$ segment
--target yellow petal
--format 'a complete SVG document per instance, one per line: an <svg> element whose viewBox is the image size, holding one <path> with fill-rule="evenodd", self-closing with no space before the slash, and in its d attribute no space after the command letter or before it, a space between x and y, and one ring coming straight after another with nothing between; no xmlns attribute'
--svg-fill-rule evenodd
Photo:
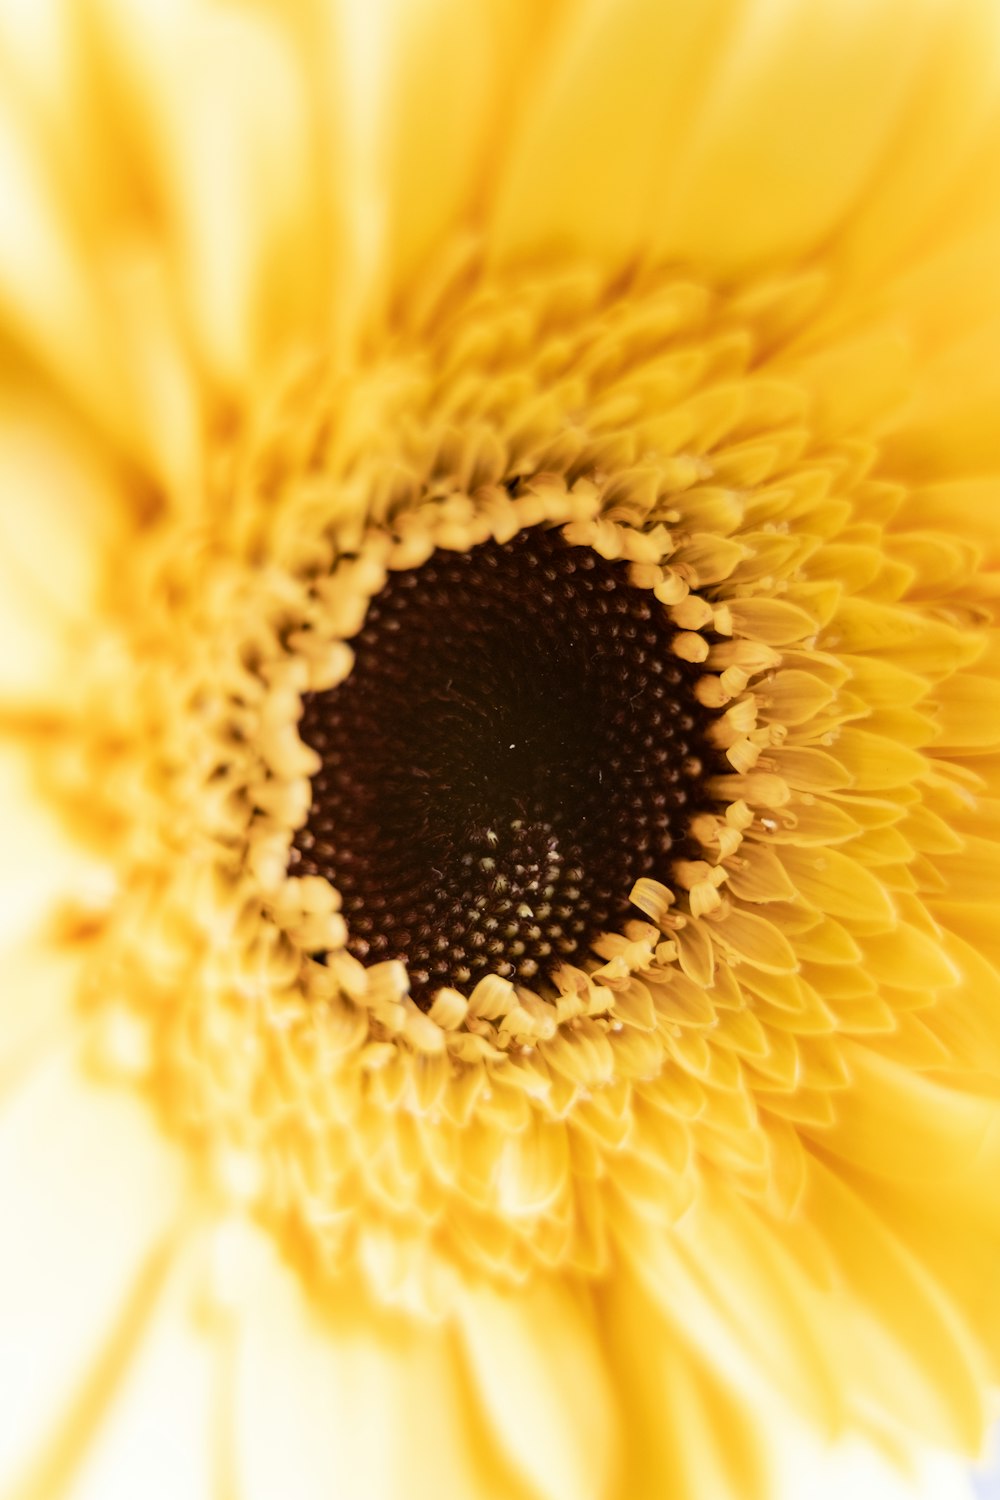
<svg viewBox="0 0 1000 1500"><path fill-rule="evenodd" d="M713 925L713 938L720 946L756 968L777 974L792 973L797 969L798 963L793 948L776 923L748 911L733 907Z"/></svg>
<svg viewBox="0 0 1000 1500"><path fill-rule="evenodd" d="M692 9L633 0L610 9L586 5L560 48L547 85L529 100L500 193L496 235L505 252L518 254L554 243L595 251L613 263L640 246L652 246L663 257L727 270L799 254L830 232L873 173L935 36L934 7L883 3L852 10L836 3L763 6L721 2Z"/></svg>
<svg viewBox="0 0 1000 1500"><path fill-rule="evenodd" d="M994 894L1000 889L1000 847L992 839L970 835L965 837L963 850L959 853L939 855L934 863L947 888L941 892L945 900L976 902Z"/></svg>
<svg viewBox="0 0 1000 1500"><path fill-rule="evenodd" d="M56 409L42 404L9 401L0 423L0 587L0 714L9 707L58 710L62 699L72 697L74 650L96 611L109 554L122 536L126 507L112 477L92 447Z"/></svg>
<svg viewBox="0 0 1000 1500"><path fill-rule="evenodd" d="M843 789L850 785L851 779L846 767L832 756L814 747L785 744L771 751L767 759L791 788L809 793Z"/></svg>
<svg viewBox="0 0 1000 1500"><path fill-rule="evenodd" d="M398 288L430 255L439 256L442 239L461 223L481 193L485 173L493 175L488 153L504 145L514 96L522 103L531 96L538 67L546 51L549 22L544 12L491 0L471 8L457 0L436 0L418 7L395 0L370 7L377 41L372 48L372 151L376 188L383 206L382 242L392 263L386 267L391 284Z"/></svg>
<svg viewBox="0 0 1000 1500"><path fill-rule="evenodd" d="M79 990L84 955L71 946L59 947L42 938L18 941L0 952L0 1100L22 1082L46 1056L59 1049L72 1022L72 1007Z"/></svg>
<svg viewBox="0 0 1000 1500"><path fill-rule="evenodd" d="M895 1463L878 1444L852 1434L831 1445L823 1444L812 1431L783 1414L774 1413L774 1438L769 1452L775 1469L772 1480L774 1500L843 1500L843 1496L854 1496L861 1500L974 1500L967 1461L933 1449L909 1447L903 1463Z"/></svg>
<svg viewBox="0 0 1000 1500"><path fill-rule="evenodd" d="M5 896L0 906L0 954L6 945L33 935L67 898L103 900L110 888L106 869L75 844L53 810L43 800L32 768L30 751L0 741L0 815L5 836L0 843L0 882ZM6 998L15 999L8 989Z"/></svg>
<svg viewBox="0 0 1000 1500"><path fill-rule="evenodd" d="M798 669L779 671L755 689L755 693L765 704L774 719L790 727L806 723L832 703L836 695L833 689L813 674Z"/></svg>
<svg viewBox="0 0 1000 1500"><path fill-rule="evenodd" d="M777 646L788 644L814 634L816 627L812 617L788 601L762 598L733 599L729 605L734 632Z"/></svg>
<svg viewBox="0 0 1000 1500"><path fill-rule="evenodd" d="M328 1306L311 1300L293 1271L263 1242L241 1307L235 1382L235 1490L244 1500L271 1500L283 1493L304 1500L396 1500L402 1495L429 1500L449 1493L503 1500L508 1475L491 1444L472 1442L459 1355L447 1329L372 1307L362 1288L341 1284Z"/></svg>
<svg viewBox="0 0 1000 1500"><path fill-rule="evenodd" d="M610 8L591 2L580 6L558 38L547 73L523 99L520 123L499 185L492 235L501 255L519 257L550 243L591 251L613 263L633 251L645 237L650 214L650 183L663 194L682 159L686 134L738 10L726 0L697 8L659 5L650 0L627 0Z"/></svg>
<svg viewBox="0 0 1000 1500"><path fill-rule="evenodd" d="M867 1395L906 1414L911 1429L930 1441L974 1451L979 1444L984 1417L980 1371L971 1338L911 1247L896 1240L878 1215L837 1174L813 1160L804 1206L810 1220L828 1242L853 1293L850 1301L838 1297L839 1322L835 1336L854 1348L854 1396L863 1401Z"/></svg>
<svg viewBox="0 0 1000 1500"><path fill-rule="evenodd" d="M586 1307L567 1286L538 1281L510 1295L486 1287L466 1289L462 1309L462 1327L473 1389L504 1453L541 1500L595 1500L606 1492L618 1438L613 1417L615 1403Z"/></svg>
<svg viewBox="0 0 1000 1500"><path fill-rule="evenodd" d="M918 394L907 410L907 420L885 445L886 460L904 473L925 481L938 477L945 479L994 469L1000 460L1000 446L994 418L1000 391L1000 372L996 363L1000 344L1000 318L995 319L924 367Z"/></svg>
<svg viewBox="0 0 1000 1500"><path fill-rule="evenodd" d="M0 1187L5 1213L5 1231L0 1244L0 1319L4 1328L5 1389L0 1437L0 1487L24 1484L29 1493L53 1493L47 1486L71 1471L140 1342L168 1260L172 1232L180 1222L182 1179L177 1155L158 1133L146 1108L124 1093L93 1084L82 1075L76 1056L68 1049L57 1055L7 1102L0 1117Z"/></svg>
<svg viewBox="0 0 1000 1500"><path fill-rule="evenodd" d="M995 1102L943 1087L871 1051L868 1047L846 1040L842 1042L843 1055L852 1076L852 1086L838 1098L836 1128L822 1134L825 1149L879 1176L927 1183L966 1174L977 1180L976 1162L996 1125ZM1000 1233L1000 1210L996 1216Z"/></svg>
<svg viewBox="0 0 1000 1500"><path fill-rule="evenodd" d="M974 673L955 675L934 689L933 702L939 733L934 749L950 748L962 750L995 748L1000 740L1000 682Z"/></svg>
<svg viewBox="0 0 1000 1500"><path fill-rule="evenodd" d="M494 1161L494 1183L497 1201L504 1213L514 1218L539 1212L551 1206L565 1187L568 1168L566 1133L561 1124L551 1124L532 1115L526 1129L518 1134L509 1134L503 1142Z"/></svg>
<svg viewBox="0 0 1000 1500"><path fill-rule="evenodd" d="M703 1188L701 1195L675 1230L671 1241L656 1232L629 1227L623 1245L641 1285L669 1324L674 1324L716 1377L744 1389L780 1390L807 1404L812 1419L831 1432L836 1426L842 1396L832 1379L810 1287L789 1253L782 1251L776 1234L754 1221L754 1209L744 1212L726 1186L712 1200ZM740 1229L747 1230L747 1244L739 1249Z"/></svg>
<svg viewBox="0 0 1000 1500"><path fill-rule="evenodd" d="M158 1298L123 1386L103 1420L97 1425L78 1473L66 1492L64 1500L129 1500L141 1494L145 1500L213 1500L218 1494L219 1454L226 1450L222 1356L229 1333L218 1316L213 1324L204 1307L208 1275L205 1264L207 1245L195 1241L178 1254Z"/></svg>
<svg viewBox="0 0 1000 1500"><path fill-rule="evenodd" d="M940 8L932 39L932 65L922 71L871 189L844 227L845 253L855 275L870 281L901 262L909 272L913 259L925 260L929 245L948 244L974 224L995 215L993 195L981 191L981 185L990 175L981 153L996 150L995 99L1000 76L1000 17L990 0L951 0ZM972 303L979 295L968 278L962 286L925 285L919 298L907 277L899 291L898 301L945 322L952 316L957 292L966 291ZM965 185L965 204L955 202L955 193Z"/></svg>
<svg viewBox="0 0 1000 1500"><path fill-rule="evenodd" d="M46 134L40 120L33 117L15 90L5 87L0 96L0 303L5 327L83 409L113 431L122 434L121 412L128 407L125 373L109 348L109 328L113 328L112 303L93 271L88 233L73 211L73 195L55 160L41 149Z"/></svg>
<svg viewBox="0 0 1000 1500"><path fill-rule="evenodd" d="M934 914L946 925L954 928L942 934L940 962L951 963L960 979L957 988L949 988L923 1016L925 1023L943 1043L959 1068L1000 1081L1000 973L989 960L996 941L996 912L994 903L984 904L977 913L982 927L990 930L990 937L981 936L974 947L955 934L963 930L954 908L945 903L935 903Z"/></svg>
<svg viewBox="0 0 1000 1500"><path fill-rule="evenodd" d="M669 1496L673 1500L761 1500L770 1495L765 1479L764 1447L754 1407L741 1391L718 1377L648 1300L630 1277L612 1272L603 1296L604 1321L619 1381L621 1402L628 1413L629 1439L626 1449L626 1468L621 1493L632 1496Z"/></svg>
<svg viewBox="0 0 1000 1500"><path fill-rule="evenodd" d="M121 73L131 117L118 128L131 128L148 154L143 169L162 194L176 284L201 356L216 379L226 388L240 393L263 368L263 360L322 314L319 286L324 255L329 253L321 211L319 164L302 70L290 29L267 14L203 9L186 3L176 7L103 0L100 9L110 51Z"/></svg>
<svg viewBox="0 0 1000 1500"><path fill-rule="evenodd" d="M895 911L890 896L880 882L854 859L836 849L816 850L800 850L785 846L780 853L786 869L801 897L820 912L878 927L891 926L895 919Z"/></svg>
<svg viewBox="0 0 1000 1500"><path fill-rule="evenodd" d="M904 921L890 932L866 936L863 941L863 965L876 981L905 990L912 990L923 994L942 989L950 992L959 982L962 973L959 964L949 957L942 942L933 938L915 926ZM943 998L943 1004L949 1005L953 997L949 995Z"/></svg>
<svg viewBox="0 0 1000 1500"><path fill-rule="evenodd" d="M981 1379L995 1384L1000 1375L1000 1305L995 1270L1000 1249L1000 1232L995 1185L1000 1169L1000 1132L995 1125L953 1173L939 1177L929 1192L925 1178L854 1173L854 1189L866 1197L874 1211L904 1245L910 1246L954 1307L959 1308L978 1348L984 1373ZM948 1133L957 1144L959 1137L948 1124Z"/></svg>
<svg viewBox="0 0 1000 1500"><path fill-rule="evenodd" d="M1000 559L1000 506L997 502L1000 491L1000 477L994 473L916 487L908 499L907 518L914 525L974 539L985 547L985 561L994 567Z"/></svg>
<svg viewBox="0 0 1000 1500"><path fill-rule="evenodd" d="M908 394L911 379L909 350L904 336L896 325L888 324L867 328L859 335L843 339L833 339L806 357L795 359L789 367L810 393L812 404L811 415L813 432L818 437L839 438L884 421L889 413L893 415ZM842 577L837 581L844 586L849 579Z"/></svg>
<svg viewBox="0 0 1000 1500"><path fill-rule="evenodd" d="M733 266L798 255L836 229L879 165L936 35L935 6L880 3L854 7L830 1L802 8L791 0L783 5L746 7L700 117L689 128L682 187L662 204L659 220L663 246L668 251Z"/></svg>
<svg viewBox="0 0 1000 1500"><path fill-rule="evenodd" d="M728 889L742 900L758 903L788 900L794 898L795 893L787 874L776 853L762 844L745 841L737 857L729 863Z"/></svg>

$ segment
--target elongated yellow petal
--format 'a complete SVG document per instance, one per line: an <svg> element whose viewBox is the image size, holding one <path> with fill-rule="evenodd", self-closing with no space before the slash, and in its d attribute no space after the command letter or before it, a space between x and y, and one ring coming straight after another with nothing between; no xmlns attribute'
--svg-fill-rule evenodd
<svg viewBox="0 0 1000 1500"><path fill-rule="evenodd" d="M599 1363L596 1342L580 1303L568 1290L554 1286L506 1297L484 1290L469 1292L463 1300L462 1325L471 1378L488 1419L520 1474L544 1500L561 1500L602 1495L615 1468L619 1439L605 1373ZM549 1336L539 1345L534 1330L545 1326Z"/></svg>
<svg viewBox="0 0 1000 1500"><path fill-rule="evenodd" d="M0 1425L0 1475L6 1488L24 1485L29 1493L49 1493L74 1470L102 1413L111 1402L140 1341L169 1258L172 1232L179 1227L181 1178L176 1154L160 1137L143 1105L83 1078L75 1050L62 1049L5 1104L0 1136L0 1179L6 1211L6 1231L0 1251L2 1313L7 1351L15 1351L16 1378L5 1387L3 1421ZM72 1257L67 1266L66 1235L72 1233Z"/></svg>
<svg viewBox="0 0 1000 1500"><path fill-rule="evenodd" d="M142 1342L120 1391L95 1429L67 1494L77 1500L126 1500L140 1473L148 1500L175 1500L180 1494L193 1500L211 1500L228 1465L224 1432L226 1391L225 1330L204 1316L205 1288L210 1279L209 1248L204 1239L193 1235L185 1251L179 1252L152 1309Z"/></svg>

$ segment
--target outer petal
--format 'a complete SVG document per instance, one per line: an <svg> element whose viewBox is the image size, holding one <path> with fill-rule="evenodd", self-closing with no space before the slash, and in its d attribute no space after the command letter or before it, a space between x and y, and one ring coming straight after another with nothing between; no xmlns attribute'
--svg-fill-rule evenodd
<svg viewBox="0 0 1000 1500"><path fill-rule="evenodd" d="M449 270L487 214L498 162L506 150L511 124L543 74L566 0L526 5L487 0L471 7L458 0L376 0L367 6L339 5L335 32L326 24L328 42L327 89L336 89L344 101L345 157L354 176L352 196L364 217L361 232L377 305L398 296L416 270Z"/></svg>
<svg viewBox="0 0 1000 1500"><path fill-rule="evenodd" d="M626 1471L623 1493L638 1500L670 1495L671 1500L752 1500L769 1495L764 1455L772 1436L758 1437L756 1413L746 1391L739 1391L718 1377L694 1352L676 1328L665 1321L628 1274L612 1277L603 1298L604 1325L617 1377L619 1397L627 1422Z"/></svg>
<svg viewBox="0 0 1000 1500"><path fill-rule="evenodd" d="M127 1096L91 1083L82 1075L74 1050L58 1053L5 1104L0 1120L0 1199L4 1206L4 1233L0 1242L0 1323L4 1328L0 1412L0 1493L22 1484L27 1495L48 1494L70 1474L138 1343L168 1260L172 1232L178 1223L182 1182L176 1154L158 1135L146 1110Z"/></svg>
<svg viewBox="0 0 1000 1500"><path fill-rule="evenodd" d="M840 1172L960 1312L979 1345L974 1361L981 1383L997 1379L1000 1300L995 1272L1000 1252L1000 1213L995 1186L1000 1174L1000 1117L995 1096L977 1097L911 1074L889 1062L856 1048L853 1066L861 1086L841 1096L837 1129L829 1133L824 1146L840 1159ZM906 1326L916 1334L916 1305L913 1301Z"/></svg>
<svg viewBox="0 0 1000 1500"><path fill-rule="evenodd" d="M146 1500L215 1500L224 1490L226 1476L225 1419L221 1406L226 1384L222 1376L227 1342L217 1316L214 1321L204 1306L206 1243L195 1238L177 1255L150 1316L121 1390L93 1434L83 1461L66 1490L66 1500L134 1500L139 1494Z"/></svg>
<svg viewBox="0 0 1000 1500"><path fill-rule="evenodd" d="M996 421L1000 334L1000 204L993 190L1000 164L996 101L1000 70L1000 14L990 0L877 0L877 4L717 1L692 8L634 0L610 7L591 0L564 22L544 75L524 97L508 157L500 169L491 220L493 254L517 258L554 250L599 257L610 271L637 258L671 258L723 279L822 253L834 293L826 314L812 319L803 336L827 361L819 375L819 425L829 431L829 390L835 387L848 427L869 416L852 397L860 382L838 357L840 347L862 373L862 388L882 379L883 352L870 344L873 325L882 324L885 346L910 353L912 400L895 419L887 457L907 474L976 473L1000 462ZM894 406L901 394L890 371Z"/></svg>
<svg viewBox="0 0 1000 1500"><path fill-rule="evenodd" d="M836 1358L855 1371L850 1394L861 1408L906 1413L908 1434L974 1453L985 1421L982 1362L952 1304L923 1261L918 1248L897 1237L882 1216L880 1205L873 1208L849 1182L849 1173L832 1171L817 1161L811 1165L804 1205L809 1221L828 1246L850 1296L837 1296L838 1309L827 1335L840 1346Z"/></svg>
<svg viewBox="0 0 1000 1500"><path fill-rule="evenodd" d="M471 1290L462 1309L463 1330L473 1382L488 1422L514 1466L543 1500L594 1500L607 1492L616 1468L618 1435L614 1419L615 1399L595 1335L590 1308L570 1290L555 1283L542 1282L507 1295L485 1288Z"/></svg>
<svg viewBox="0 0 1000 1500"><path fill-rule="evenodd" d="M725 272L800 256L837 231L882 159L937 36L943 8L934 0L884 0L866 5L829 0L803 7L795 0L765 5L726 0L695 7L660 5L643 0L608 7L594 1L581 7L563 38L549 77L524 109L524 119L499 188L496 233L500 251L520 255L556 240L572 248L621 258L658 253Z"/></svg>
<svg viewBox="0 0 1000 1500"><path fill-rule="evenodd" d="M6 340L16 340L32 360L57 379L70 397L111 430L121 433L120 413L127 405L127 388L122 364L107 357L107 331L111 323L111 303L105 289L92 274L91 245L64 160L50 146L49 134L25 90L11 85L0 34L0 237L0 315Z"/></svg>
<svg viewBox="0 0 1000 1500"><path fill-rule="evenodd" d="M73 1023L72 1010L79 986L82 956L75 948L58 946L51 941L23 940L13 946L5 947L0 957L0 1108L45 1058L60 1050Z"/></svg>
<svg viewBox="0 0 1000 1500"><path fill-rule="evenodd" d="M106 872L71 841L51 810L40 801L29 750L0 739L0 823L4 835L0 845L0 890L4 891L0 911L0 963L7 945L18 945L38 932L59 902L70 896L101 899L102 887L106 890ZM0 999L0 1012L17 1004L16 996L8 982ZM8 1026L0 1040L0 1057L6 1053L18 1028Z"/></svg>
<svg viewBox="0 0 1000 1500"><path fill-rule="evenodd" d="M13 706L58 710L71 689L69 644L91 623L109 554L123 536L124 506L111 477L91 448L58 412L40 403L15 405L7 392L7 411L0 421L0 712Z"/></svg>
<svg viewBox="0 0 1000 1500"><path fill-rule="evenodd" d="M322 221L318 170L319 152L300 58L288 29L273 17L235 8L220 10L189 3L168 6L152 0L123 4L118 0L101 0L102 30L115 67L117 129L134 134L141 185L163 216L179 298L197 351L213 377L230 393L242 394L276 351L286 352L291 336L316 323L320 277L328 271L329 246ZM130 224L115 226L126 235Z"/></svg>
<svg viewBox="0 0 1000 1500"><path fill-rule="evenodd" d="M849 1495L855 1500L976 1500L976 1491L966 1463L934 1450L909 1454L904 1468L896 1465L873 1446L857 1438L849 1438L828 1449L820 1446L812 1434L786 1421L772 1451L775 1471L773 1480L775 1500L840 1500Z"/></svg>
<svg viewBox="0 0 1000 1500"><path fill-rule="evenodd" d="M449 1330L392 1317L368 1304L363 1293L341 1288L334 1307L310 1300L296 1277L263 1248L259 1268L244 1304L236 1373L235 1438L237 1491L246 1500L271 1500L280 1493L300 1500L395 1500L404 1495L419 1500L446 1495L500 1500L509 1493L508 1476L469 1410L469 1399L459 1382L461 1364Z"/></svg>

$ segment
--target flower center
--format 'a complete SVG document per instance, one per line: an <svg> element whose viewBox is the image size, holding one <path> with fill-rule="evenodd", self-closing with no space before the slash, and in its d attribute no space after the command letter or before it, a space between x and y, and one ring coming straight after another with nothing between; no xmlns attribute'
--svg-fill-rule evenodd
<svg viewBox="0 0 1000 1500"><path fill-rule="evenodd" d="M363 963L403 960L418 1004L444 985L466 992L487 973L533 982L584 953L600 932L619 928L629 912L629 891L642 875L669 881L670 862L685 851L689 817L709 804L704 782L717 763L703 733L711 714L695 700L693 685L699 670L671 653L675 630L654 594L630 584L627 566L565 541L558 529L534 527L504 543L489 541L464 552L436 551L422 567L393 573L368 608L351 675L331 691L306 696L301 735L320 756L308 822L295 838L293 872L323 876L339 889L348 926L348 947Z"/></svg>

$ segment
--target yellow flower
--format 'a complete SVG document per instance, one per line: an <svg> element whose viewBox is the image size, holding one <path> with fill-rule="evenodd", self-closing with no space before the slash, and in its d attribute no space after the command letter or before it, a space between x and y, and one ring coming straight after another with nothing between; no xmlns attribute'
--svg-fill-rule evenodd
<svg viewBox="0 0 1000 1500"><path fill-rule="evenodd" d="M0 767L4 834L0 1155L3 1496L461 1496L555 1500L812 1495L828 1484L913 1493L874 1453L923 1465L925 1495L959 1482L924 1446L977 1453L1000 1370L1000 957L994 917L1000 869L1000 427L1000 17L990 0L509 4L85 0L79 5L0 5ZM810 1433L849 1443L826 1467Z"/></svg>

